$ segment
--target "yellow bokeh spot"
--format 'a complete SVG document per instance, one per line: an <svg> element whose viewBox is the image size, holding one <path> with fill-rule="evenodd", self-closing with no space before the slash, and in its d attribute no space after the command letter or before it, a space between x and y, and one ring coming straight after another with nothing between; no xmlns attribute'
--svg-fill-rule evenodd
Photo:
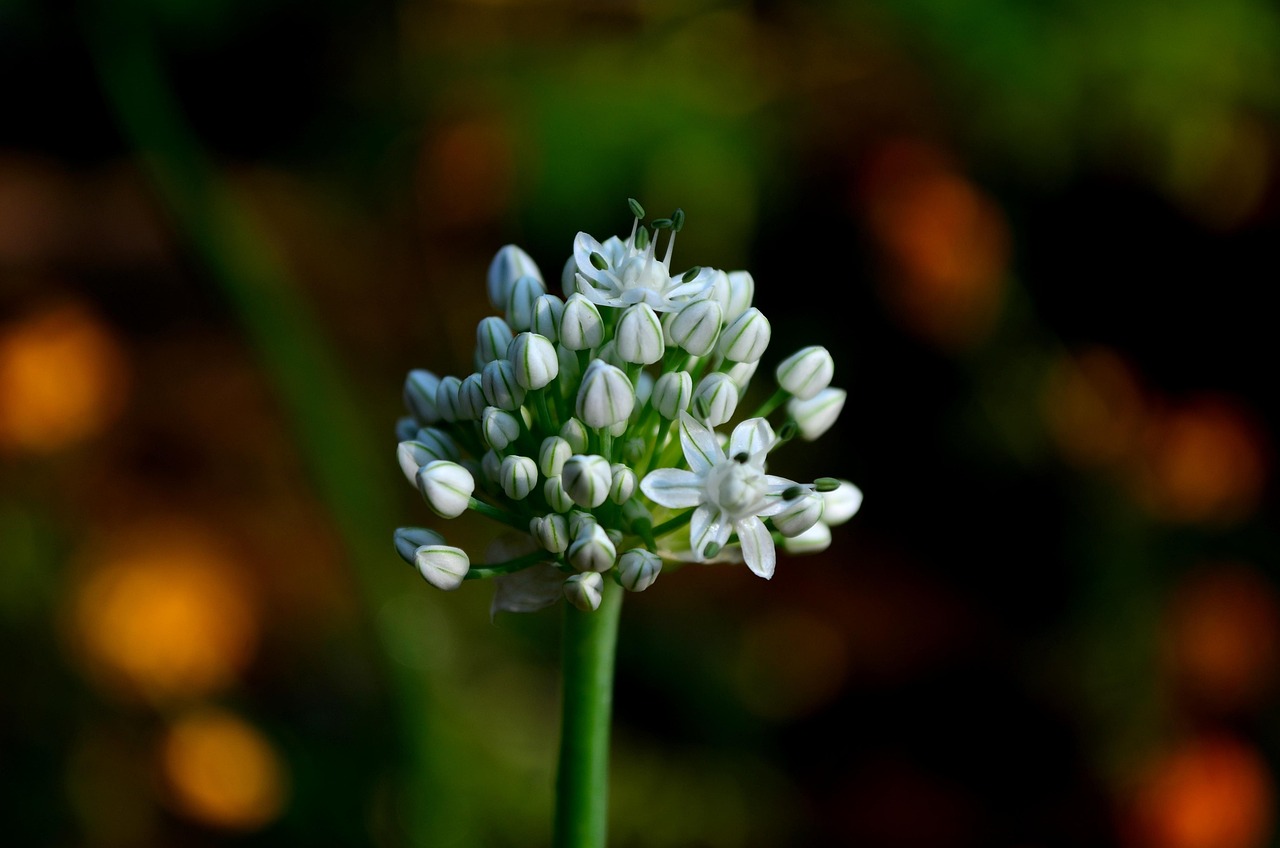
<svg viewBox="0 0 1280 848"><path fill-rule="evenodd" d="M287 795L287 773L279 755L270 741L258 730L233 714L220 709L206 708L182 717L168 731L162 744L161 764L171 803L179 813L208 825L242 831L258 829L276 819L284 807Z"/></svg>
<svg viewBox="0 0 1280 848"><path fill-rule="evenodd" d="M121 410L127 379L125 359L118 343L105 325L84 306L72 303L45 308L0 329L0 449L16 449L42 453L57 450L100 432Z"/></svg>
<svg viewBox="0 0 1280 848"><path fill-rule="evenodd" d="M206 534L178 525L161 525L93 548L85 553L91 563L72 592L71 621L74 642L91 675L113 692L154 701L205 695L229 687L250 658L257 642L259 626L255 599L241 572Z"/></svg>

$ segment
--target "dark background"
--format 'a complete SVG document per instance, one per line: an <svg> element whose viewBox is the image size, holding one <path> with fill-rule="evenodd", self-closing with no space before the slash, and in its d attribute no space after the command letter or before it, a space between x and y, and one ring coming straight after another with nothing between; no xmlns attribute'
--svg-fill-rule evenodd
<svg viewBox="0 0 1280 848"><path fill-rule="evenodd" d="M515 241L555 280L579 229L601 238L630 229L625 199L688 213L673 264L750 269L774 337L761 369L807 343L828 347L849 402L833 431L772 461L785 477L848 477L866 492L865 506L822 554L784 558L768 584L737 567L682 568L626 602L619 648L611 844L621 846L1124 846L1234 848L1274 845L1280 626L1275 525L1276 343L1268 294L1277 281L1280 15L1260 0L1212 2L587 3L160 0L75 4L0 2L0 679L0 808L8 845L538 846L548 844L557 729L558 615L488 616L489 586L440 596L394 556L390 531L428 518L391 459L402 380L410 367L465 373L492 253ZM459 519L449 541L479 551L488 528Z"/></svg>

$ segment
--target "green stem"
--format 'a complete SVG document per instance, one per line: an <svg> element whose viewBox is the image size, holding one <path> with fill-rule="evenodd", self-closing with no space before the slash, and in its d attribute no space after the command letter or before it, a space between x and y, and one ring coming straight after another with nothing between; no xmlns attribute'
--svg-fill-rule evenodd
<svg viewBox="0 0 1280 848"><path fill-rule="evenodd" d="M567 603L562 635L563 687L561 738L556 786L556 798L553 848L603 848L607 842L610 728L617 633L623 590L610 580L605 580L600 608L588 613Z"/></svg>

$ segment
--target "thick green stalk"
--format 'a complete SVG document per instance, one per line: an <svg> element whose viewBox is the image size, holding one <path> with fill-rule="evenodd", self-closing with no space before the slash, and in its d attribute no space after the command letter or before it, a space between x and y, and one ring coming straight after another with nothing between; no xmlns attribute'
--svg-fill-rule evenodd
<svg viewBox="0 0 1280 848"><path fill-rule="evenodd" d="M556 786L556 798L553 848L603 848L606 843L608 815L609 751L616 643L623 589L606 578L600 608L589 613L567 604L562 637L563 673L561 738Z"/></svg>

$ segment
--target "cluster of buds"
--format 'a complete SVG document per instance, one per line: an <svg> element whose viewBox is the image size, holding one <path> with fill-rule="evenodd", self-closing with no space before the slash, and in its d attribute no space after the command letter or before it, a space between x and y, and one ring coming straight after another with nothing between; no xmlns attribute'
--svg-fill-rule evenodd
<svg viewBox="0 0 1280 848"><path fill-rule="evenodd" d="M788 553L820 552L831 543L831 527L849 520L861 506L861 491L848 480L826 477L804 484L765 473L768 454L795 437L812 442L833 426L845 403L846 391L832 386L834 360L823 346L808 346L787 356L772 370L777 389L747 418L738 408L771 340L771 324L753 304L755 283L749 272L697 267L671 274L672 251L685 214L647 221L638 201L630 200L634 219L629 237L601 241L579 232L559 280L561 295L551 292L535 260L514 244L499 249L488 268L487 295L497 313L478 323L472 373L462 377L410 370L402 390L407 413L397 423L399 465L435 515L449 520L471 510L505 526L479 565L432 528L404 527L395 531L395 548L432 586L451 591L468 579L494 579L493 611L537 611L563 598L586 611L598 607L606 578L633 592L649 588L666 565L691 562L743 562L761 578L773 576L779 544ZM736 421L729 434L716 431Z"/></svg>

